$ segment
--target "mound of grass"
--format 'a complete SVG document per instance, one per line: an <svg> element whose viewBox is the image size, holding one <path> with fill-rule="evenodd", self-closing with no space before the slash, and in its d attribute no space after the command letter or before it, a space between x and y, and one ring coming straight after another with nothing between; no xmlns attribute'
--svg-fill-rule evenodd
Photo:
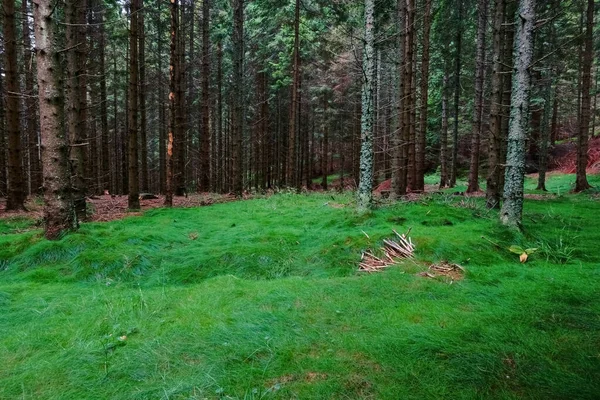
<svg viewBox="0 0 600 400"><path fill-rule="evenodd" d="M158 209L117 222L84 224L81 231L56 242L44 241L38 231L0 235L0 398L87 399L260 399L321 398L382 399L465 398L510 399L518 398L595 399L600 391L600 271L598 201L588 195L569 195L525 202L525 234L517 234L498 225L496 212L485 210L484 200L439 194L423 197L419 202L384 205L370 215L355 215L353 200L349 195L286 195L193 209ZM363 275L356 272L362 250L379 247L383 238L408 230L417 247L417 258L377 274ZM462 265L467 273L461 281L424 278L415 274L442 259ZM512 245L539 248L524 265L507 249Z"/></svg>

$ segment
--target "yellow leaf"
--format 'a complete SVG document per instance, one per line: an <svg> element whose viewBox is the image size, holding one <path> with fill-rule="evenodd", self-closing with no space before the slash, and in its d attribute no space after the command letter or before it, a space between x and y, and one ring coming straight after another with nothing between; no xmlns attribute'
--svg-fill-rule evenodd
<svg viewBox="0 0 600 400"><path fill-rule="evenodd" d="M520 256L520 261L521 263L525 263L527 261L528 257L527 253L522 253Z"/></svg>

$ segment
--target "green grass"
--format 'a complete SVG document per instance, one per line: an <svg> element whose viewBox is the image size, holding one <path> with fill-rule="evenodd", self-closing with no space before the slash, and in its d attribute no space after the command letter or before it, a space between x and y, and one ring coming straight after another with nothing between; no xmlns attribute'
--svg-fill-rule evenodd
<svg viewBox="0 0 600 400"><path fill-rule="evenodd" d="M427 399L431 398L496 399L595 399L600 391L600 258L597 244L600 240L600 204L591 194L571 195L561 191L561 196L525 201L525 235L505 230L496 222L496 213L485 210L484 200L433 193L416 203L385 204L368 216L356 215L352 197L343 194L285 195L194 209L159 209L120 221L88 224L57 242L46 242L37 230L15 233L15 221L0 221L0 386L0 399L34 398L39 399ZM417 249L417 259L379 274L363 275L355 272L362 249L378 247L392 229L409 230ZM442 259L461 264L466 269L465 279L455 282L419 277L415 273ZM539 248L524 265L507 248L512 244ZM550 180L562 188L560 175Z"/></svg>

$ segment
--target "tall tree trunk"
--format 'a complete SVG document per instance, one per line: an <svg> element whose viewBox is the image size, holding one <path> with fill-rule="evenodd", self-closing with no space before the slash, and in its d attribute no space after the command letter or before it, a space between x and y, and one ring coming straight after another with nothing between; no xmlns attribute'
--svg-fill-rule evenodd
<svg viewBox="0 0 600 400"><path fill-rule="evenodd" d="M439 188L447 188L449 184L448 165L448 90L448 83L449 79L447 69L444 72L443 80L441 105L442 109L442 116L441 114L442 121L440 143L440 181Z"/></svg>
<svg viewBox="0 0 600 400"><path fill-rule="evenodd" d="M67 127L70 143L69 159L71 171L71 179L73 187L73 199L78 221L86 220L86 194L87 190L85 169L87 165L86 148L89 144L85 140L85 133L82 129L87 121L82 120L82 107L81 90L83 71L80 47L83 46L79 14L81 6L80 2L73 0L67 0L65 4L66 32L66 41L67 75L66 86L67 108Z"/></svg>
<svg viewBox="0 0 600 400"><path fill-rule="evenodd" d="M505 0L495 0L495 5L493 27L493 47L492 52L493 64L491 88L491 97L490 116L488 160L488 169L486 181L486 204L487 208L499 208L500 204L500 171L501 139L502 135L501 128L502 116L503 84L502 70L503 36L503 30L502 26L505 19L505 11L506 5Z"/></svg>
<svg viewBox="0 0 600 400"><path fill-rule="evenodd" d="M100 190L112 190L111 180L111 174L109 150L108 107L106 69L106 34L104 26L105 16L106 9L102 0L98 0L97 3L99 16L98 19L99 24L98 28L99 42L99 58L100 80L100 107L101 129L101 141L102 145L101 154L101 169Z"/></svg>
<svg viewBox="0 0 600 400"><path fill-rule="evenodd" d="M415 74L416 70L415 21L415 0L407 0L407 32L406 55L406 68L405 73L406 80L405 84L406 102L406 125L407 158L406 162L407 180L407 185L414 191L414 187L416 174L415 155L415 145L416 127L415 123L416 117L416 84Z"/></svg>
<svg viewBox="0 0 600 400"><path fill-rule="evenodd" d="M426 150L426 144L428 117L428 99L429 77L429 55L431 19L431 6L432 0L425 0L425 6L423 20L422 56L421 79L421 94L420 117L419 130L417 131L416 148L416 178L414 184L415 190L420 191L424 191L424 181Z"/></svg>
<svg viewBox="0 0 600 400"><path fill-rule="evenodd" d="M550 137L550 122L552 115L555 92L556 82L557 81L547 76L545 85L543 117L541 127L541 143L539 153L539 169L537 190L547 191L545 184L548 159L548 149Z"/></svg>
<svg viewBox="0 0 600 400"><path fill-rule="evenodd" d="M397 103L398 125L391 139L392 153L392 161L391 159L392 173L391 188L390 197L393 199L406 193L406 184L403 153L405 145L403 141L406 121L404 117L405 100L404 79L405 58L406 32L406 0L397 0L397 7L398 31L398 86Z"/></svg>
<svg viewBox="0 0 600 400"><path fill-rule="evenodd" d="M328 106L329 102L326 91L323 95L323 139L322 162L321 166L322 172L322 187L324 191L328 190L328 184L327 180L328 174L329 147L329 131L328 110Z"/></svg>
<svg viewBox="0 0 600 400"><path fill-rule="evenodd" d="M462 36L463 30L462 26L463 10L463 0L458 0L458 20L455 41L456 50L455 61L454 93L454 121L453 136L452 159L450 175L450 186L454 187L456 184L458 169L458 135L459 123L460 101L460 95L461 83L460 85L461 69L462 41Z"/></svg>
<svg viewBox="0 0 600 400"><path fill-rule="evenodd" d="M210 116L210 88L209 84L210 74L210 11L211 5L210 0L204 0L202 7L202 37L201 92L201 103L200 118L201 122L200 143L200 183L199 187L200 191L207 191L212 190L210 182L211 173L210 169L211 163Z"/></svg>
<svg viewBox="0 0 600 400"><path fill-rule="evenodd" d="M292 81L290 107L289 131L288 138L288 154L287 177L287 186L296 186L298 178L297 175L297 159L296 154L297 150L296 145L298 133L298 115L299 103L298 98L299 94L300 68L299 40L300 6L300 0L295 0L294 36L293 63Z"/></svg>
<svg viewBox="0 0 600 400"><path fill-rule="evenodd" d="M17 62L17 44L15 14L15 0L7 0L3 2L4 20L4 36L5 50L4 54L6 83L5 89L7 129L8 137L8 194L6 206L6 210L23 210L26 193L22 165L22 150L20 134L20 123L19 119L20 105L18 94L20 92Z"/></svg>
<svg viewBox="0 0 600 400"><path fill-rule="evenodd" d="M593 35L594 13L594 0L588 0L587 5L586 27L582 71L581 117L579 129L577 152L577 162L575 192L579 192L587 189L591 187L587 180L586 171L588 159L588 149L591 96L590 98L591 76L591 70L593 55Z"/></svg>
<svg viewBox="0 0 600 400"><path fill-rule="evenodd" d="M140 128L140 142L139 146L141 151L140 154L140 178L141 190L145 192L149 190L148 152L147 125L146 93L147 93L145 49L145 13L143 0L139 0L138 9L138 30L139 72L139 92Z"/></svg>
<svg viewBox="0 0 600 400"><path fill-rule="evenodd" d="M159 146L159 192L165 194L167 191L167 164L166 160L167 156L167 134L166 130L167 122L165 102L163 66L163 25L159 16L158 17L156 21L157 29L157 46L158 58L157 62L158 84L158 104L159 124L158 128ZM160 15L162 11L162 2L159 1L157 5L157 13Z"/></svg>
<svg viewBox="0 0 600 400"><path fill-rule="evenodd" d="M501 222L506 225L520 228L522 220L526 141L527 137L527 121L530 96L531 74L530 70L533 56L533 40L535 16L535 0L520 0L519 9L516 20L516 35L514 47L515 58L514 63L513 86L511 98L509 130L506 165L504 193L504 201L500 215Z"/></svg>
<svg viewBox="0 0 600 400"><path fill-rule="evenodd" d="M243 100L243 86L244 38L244 0L232 0L233 16L233 28L232 41L233 45L232 92L232 120L231 127L233 191L236 196L241 196L243 191L243 154L242 149L243 117L244 113Z"/></svg>
<svg viewBox="0 0 600 400"><path fill-rule="evenodd" d="M39 146L38 131L39 123L37 117L37 110L36 99L34 95L34 71L33 60L35 55L31 45L29 11L28 0L22 0L22 14L23 16L22 29L25 71L25 88L27 96L25 100L27 129L26 127L26 137L28 141L28 149L30 194L40 194L42 182L41 168L39 156Z"/></svg>
<svg viewBox="0 0 600 400"><path fill-rule="evenodd" d="M59 239L65 231L77 229L77 221L72 201L71 186L69 177L68 158L69 141L64 126L64 97L62 87L61 64L57 47L59 40L55 35L58 25L54 11L54 4L49 0L34 0L34 25L37 65L37 79L38 85L43 173L44 207L44 223L45 237L49 239Z"/></svg>
<svg viewBox="0 0 600 400"><path fill-rule="evenodd" d="M0 129L0 196L4 197L7 191L7 187L6 164L6 150L5 127L5 97L3 77L4 77L4 70L0 64ZM0 57L0 62L4 61ZM0 13L0 17L3 15Z"/></svg>
<svg viewBox="0 0 600 400"><path fill-rule="evenodd" d="M222 64L223 54L222 43L220 40L217 44L217 110L216 123L217 127L216 131L217 139L217 149L219 149L219 153L217 153L217 182L218 192L224 192L226 189L224 174L226 166L223 125L223 112L222 85L223 79Z"/></svg>
<svg viewBox="0 0 600 400"><path fill-rule="evenodd" d="M139 160L138 151L138 102L139 98L138 87L139 83L138 42L139 44L138 31L139 25L138 18L140 7L140 0L130 0L130 19L129 40L130 46L129 69L128 118L129 116L128 159L129 174L128 185L128 208L134 210L140 209L139 194L139 168L138 164Z"/></svg>
<svg viewBox="0 0 600 400"><path fill-rule="evenodd" d="M467 192L472 193L479 191L479 172L480 146L482 125L482 120L484 105L484 80L485 58L488 0L478 0L477 6L478 14L477 37L476 72L475 73L475 93L472 132L470 167Z"/></svg>
<svg viewBox="0 0 600 400"><path fill-rule="evenodd" d="M173 206L173 196L175 181L175 167L174 146L176 145L177 123L177 109L180 105L179 95L181 94L179 90L181 75L179 70L180 64L178 59L179 55L178 47L179 37L179 0L172 0L170 12L171 24L170 53L170 65L169 69L170 73L169 114L169 120L168 135L166 153L166 188L165 205L169 207Z"/></svg>
<svg viewBox="0 0 600 400"><path fill-rule="evenodd" d="M360 170L360 175L357 196L357 205L359 212L365 212L372 207L373 165L373 127L374 113L373 106L374 84L374 29L374 0L365 0L365 13L364 17L365 29L365 46L363 52L363 75L362 98L361 137Z"/></svg>

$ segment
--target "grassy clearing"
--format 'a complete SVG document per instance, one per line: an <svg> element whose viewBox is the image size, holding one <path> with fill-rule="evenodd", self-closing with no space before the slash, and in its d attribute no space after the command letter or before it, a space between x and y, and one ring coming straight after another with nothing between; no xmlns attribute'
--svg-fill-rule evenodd
<svg viewBox="0 0 600 400"><path fill-rule="evenodd" d="M0 399L25 398L54 399L181 399L225 398L246 399L295 398L360 399L487 398L496 399L533 398L595 399L600 391L600 255L596 249L600 238L599 202L591 194L565 195L525 202L525 235L517 235L498 226L495 213L486 210L482 200L446 194L431 195L418 202L384 205L368 217L354 214L352 197L338 194L286 195L194 209L155 210L121 221L83 225L81 231L52 244L40 238L40 232L8 233L28 228L28 221L2 221L0 242ZM362 250L375 247L395 229L405 232L409 227L419 255L416 260L374 275L357 275L356 266ZM467 271L464 279L453 283L419 277L414 274L443 259L462 264ZM512 244L540 248L524 266L507 248ZM564 187L559 176L551 178L553 186Z"/></svg>

